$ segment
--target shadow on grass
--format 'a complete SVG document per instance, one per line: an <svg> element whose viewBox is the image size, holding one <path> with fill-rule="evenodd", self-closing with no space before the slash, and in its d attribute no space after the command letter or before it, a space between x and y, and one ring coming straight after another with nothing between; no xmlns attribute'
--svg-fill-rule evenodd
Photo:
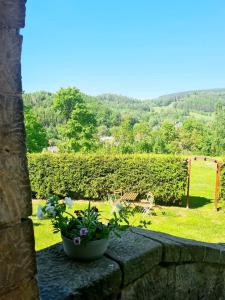
<svg viewBox="0 0 225 300"><path fill-rule="evenodd" d="M43 224L37 222L33 222L33 226L39 226Z"/></svg>
<svg viewBox="0 0 225 300"><path fill-rule="evenodd" d="M211 203L213 203L211 202L213 201L208 198L196 196L190 196L189 203L189 208L193 209L202 207ZM183 204L183 206L187 207L186 206L186 199L184 199Z"/></svg>

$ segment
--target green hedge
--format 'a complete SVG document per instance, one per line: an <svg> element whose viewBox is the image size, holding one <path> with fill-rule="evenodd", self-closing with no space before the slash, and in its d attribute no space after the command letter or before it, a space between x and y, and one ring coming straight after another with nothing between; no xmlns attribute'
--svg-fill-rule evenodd
<svg viewBox="0 0 225 300"><path fill-rule="evenodd" d="M185 193L187 178L187 165L181 157L164 155L120 155L106 156L88 155L66 154L30 154L28 157L30 178L33 191L38 198L45 198L50 194L56 194L60 196L70 195L74 197L88 199L106 199L107 195L117 189L122 188L123 191L129 191L138 192L143 195L149 191L153 192L158 203L168 204L177 203L181 203L182 197Z"/></svg>

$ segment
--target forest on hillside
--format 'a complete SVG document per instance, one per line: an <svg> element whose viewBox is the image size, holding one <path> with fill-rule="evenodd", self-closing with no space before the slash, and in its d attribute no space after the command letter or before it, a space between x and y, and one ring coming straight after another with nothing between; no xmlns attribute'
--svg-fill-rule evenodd
<svg viewBox="0 0 225 300"><path fill-rule="evenodd" d="M154 153L216 155L223 155L225 151L225 89L194 91L172 94L153 99L143 100L112 94L104 94L97 96L86 95L76 88L64 88L55 93L42 91L31 93L24 93L23 97L25 109L25 121L28 152L38 152L45 151L49 147L55 151L66 152L88 152L111 153Z"/></svg>

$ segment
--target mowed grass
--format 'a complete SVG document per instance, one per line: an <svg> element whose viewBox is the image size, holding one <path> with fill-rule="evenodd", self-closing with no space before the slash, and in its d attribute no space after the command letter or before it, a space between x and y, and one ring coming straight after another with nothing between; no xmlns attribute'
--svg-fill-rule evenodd
<svg viewBox="0 0 225 300"><path fill-rule="evenodd" d="M190 202L190 209L186 209L185 204L185 198L183 202L183 207L166 207L164 206L155 210L157 216L144 216L141 214L136 214L130 221L133 226L137 225L141 219L150 220L151 224L147 227L152 230L164 232L174 235L191 239L208 242L225 242L225 215L223 203L219 203L220 210L217 213L214 209L214 200L216 164L210 162L198 161L193 161L191 171ZM33 214L32 218L34 223L36 250L39 250L61 241L60 234L53 234L50 220L39 220L36 216L38 202L33 205ZM111 209L112 209L109 203L104 203L96 202L95 204L100 210L105 217L110 217ZM75 201L72 212L75 209L81 209L87 207L88 202L84 201Z"/></svg>

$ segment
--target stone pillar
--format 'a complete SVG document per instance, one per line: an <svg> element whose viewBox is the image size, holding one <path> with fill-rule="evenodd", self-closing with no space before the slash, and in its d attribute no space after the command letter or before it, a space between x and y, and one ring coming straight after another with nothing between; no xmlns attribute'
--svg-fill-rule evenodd
<svg viewBox="0 0 225 300"><path fill-rule="evenodd" d="M32 212L30 187L28 174L26 157L25 136L23 117L23 104L21 95L22 91L21 76L21 53L22 37L19 33L20 28L24 27L25 13L25 0L0 0L0 299L19 299L38 299L38 291L35 277L36 273L36 267L34 247L34 239L32 222L28 217Z"/></svg>

